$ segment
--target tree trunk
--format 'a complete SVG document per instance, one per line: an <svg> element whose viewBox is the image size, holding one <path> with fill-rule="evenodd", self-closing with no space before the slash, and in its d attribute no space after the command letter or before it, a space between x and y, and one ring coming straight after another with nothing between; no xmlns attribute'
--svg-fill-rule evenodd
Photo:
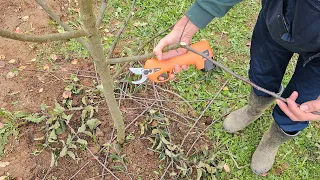
<svg viewBox="0 0 320 180"><path fill-rule="evenodd" d="M120 144L124 143L125 134L125 130L123 118L122 114L120 110L116 101L114 93L113 80L110 74L110 68L104 54L101 39L98 33L98 27L96 27L96 19L93 12L93 4L92 0L79 0L81 19L83 23L84 29L86 31L88 39L89 49L91 55L97 66L97 71L101 79L101 84L102 82L104 96L110 113L114 122L114 124L117 130L117 139Z"/></svg>

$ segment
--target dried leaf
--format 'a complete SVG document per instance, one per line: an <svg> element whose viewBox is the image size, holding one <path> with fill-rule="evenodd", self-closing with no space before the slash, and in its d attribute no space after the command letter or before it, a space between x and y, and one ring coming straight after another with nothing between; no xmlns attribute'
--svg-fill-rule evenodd
<svg viewBox="0 0 320 180"><path fill-rule="evenodd" d="M21 71L25 69L27 67L25 66L21 66L17 69Z"/></svg>
<svg viewBox="0 0 320 180"><path fill-rule="evenodd" d="M52 157L51 155L51 160L50 167L53 167L55 163L55 156L53 152L51 153Z"/></svg>
<svg viewBox="0 0 320 180"><path fill-rule="evenodd" d="M43 70L49 70L49 65L44 65L43 68Z"/></svg>
<svg viewBox="0 0 320 180"><path fill-rule="evenodd" d="M23 16L21 19L25 22L29 20L29 16Z"/></svg>
<svg viewBox="0 0 320 180"><path fill-rule="evenodd" d="M6 78L9 79L13 78L16 74L10 71L9 73L8 71Z"/></svg>
<svg viewBox="0 0 320 180"><path fill-rule="evenodd" d="M43 90L45 89L41 88L39 89L39 93L43 92Z"/></svg>
<svg viewBox="0 0 320 180"><path fill-rule="evenodd" d="M12 64L16 63L16 60L14 59L10 59L12 60L8 61L8 63Z"/></svg>
<svg viewBox="0 0 320 180"><path fill-rule="evenodd" d="M21 33L20 27L17 27L15 30L16 33Z"/></svg>
<svg viewBox="0 0 320 180"><path fill-rule="evenodd" d="M0 54L0 60L4 60L5 59L5 55L4 54Z"/></svg>
<svg viewBox="0 0 320 180"><path fill-rule="evenodd" d="M79 62L77 61L79 60L75 59L71 61L71 64L75 65Z"/></svg>
<svg viewBox="0 0 320 180"><path fill-rule="evenodd" d="M51 54L50 57L52 60L56 61L57 59L57 55L55 54Z"/></svg>
<svg viewBox="0 0 320 180"><path fill-rule="evenodd" d="M224 164L224 168L225 172L229 173L230 171L230 167L226 164Z"/></svg>
<svg viewBox="0 0 320 180"><path fill-rule="evenodd" d="M36 58L34 58L29 61L34 62L36 61Z"/></svg>
<svg viewBox="0 0 320 180"><path fill-rule="evenodd" d="M64 99L71 98L72 96L72 92L70 91L64 91L62 96L63 96Z"/></svg>
<svg viewBox="0 0 320 180"><path fill-rule="evenodd" d="M9 165L11 163L9 162L0 162L0 167L5 167Z"/></svg>
<svg viewBox="0 0 320 180"><path fill-rule="evenodd" d="M0 128L1 130L4 126L4 124L0 122Z"/></svg>
<svg viewBox="0 0 320 180"><path fill-rule="evenodd" d="M223 89L223 91L228 91L229 90L227 86L226 85Z"/></svg>

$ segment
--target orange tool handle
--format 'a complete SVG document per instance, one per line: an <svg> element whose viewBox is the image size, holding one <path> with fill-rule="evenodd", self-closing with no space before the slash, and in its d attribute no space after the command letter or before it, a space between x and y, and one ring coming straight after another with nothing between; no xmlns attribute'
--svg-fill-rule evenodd
<svg viewBox="0 0 320 180"><path fill-rule="evenodd" d="M206 59L192 52L188 52L185 54L181 55L165 60L158 60L154 58L147 60L144 67L146 69L160 68L161 69L157 71L152 73L147 76L151 81L156 82L165 82L169 80L169 77L172 73L175 65L195 65L197 69L204 69L205 65L205 61ZM190 46L193 48L201 52L203 52L208 51L209 55L207 56L212 57L213 57L212 49L211 48L207 40L202 40ZM168 78L164 80L159 80L158 77L166 73L168 73Z"/></svg>

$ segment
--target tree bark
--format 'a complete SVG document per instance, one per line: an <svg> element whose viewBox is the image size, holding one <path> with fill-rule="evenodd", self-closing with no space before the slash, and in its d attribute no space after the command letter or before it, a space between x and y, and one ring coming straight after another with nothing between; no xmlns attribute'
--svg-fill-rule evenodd
<svg viewBox="0 0 320 180"><path fill-rule="evenodd" d="M125 135L125 130L123 118L122 114L117 104L114 93L113 80L110 74L110 69L105 57L103 50L102 42L100 37L98 33L98 27L96 27L96 19L93 12L93 0L79 0L80 10L80 14L82 22L88 38L89 50L97 66L97 71L100 76L103 89L104 96L110 113L117 131L117 139L120 144L124 143Z"/></svg>
<svg viewBox="0 0 320 180"><path fill-rule="evenodd" d="M21 34L12 32L2 29L0 29L0 36L6 38L22 41L35 42L49 42L63 40L67 40L69 39L81 37L86 35L85 31L81 30L70 31L65 33L61 33L42 35L33 35Z"/></svg>

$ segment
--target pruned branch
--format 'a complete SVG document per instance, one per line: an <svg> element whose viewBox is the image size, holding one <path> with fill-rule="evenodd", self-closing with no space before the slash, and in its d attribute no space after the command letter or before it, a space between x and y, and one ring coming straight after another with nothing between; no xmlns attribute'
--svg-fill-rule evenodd
<svg viewBox="0 0 320 180"><path fill-rule="evenodd" d="M133 0L132 4L130 8L130 10L127 16L123 25L118 32L113 42L113 43L110 48L109 51L107 58L108 59L112 57L112 54L114 50L121 35L123 31L127 25L129 21L132 16L134 10L134 6L136 2L136 0Z"/></svg>
<svg viewBox="0 0 320 180"><path fill-rule="evenodd" d="M0 36L6 38L22 41L35 42L50 42L55 41L64 40L81 37L85 36L87 34L82 30L77 30L64 33L60 33L43 35L33 35L21 34L12 32L2 29L0 29Z"/></svg>
<svg viewBox="0 0 320 180"><path fill-rule="evenodd" d="M37 3L44 9L46 13L60 25L67 31L73 31L73 29L67 24L60 20L60 18L57 14L53 12L51 8L48 6L46 1L44 0L36 0ZM89 47L88 43L81 38L76 38L76 39L84 48L89 49Z"/></svg>
<svg viewBox="0 0 320 180"><path fill-rule="evenodd" d="M150 53L148 54L143 55L139 56L135 56L127 57L116 58L108 59L107 62L109 64L113 64L129 62L140 61L146 60L151 58L155 56L155 54L154 53ZM163 49L163 53L164 52L182 47L180 44L181 43L176 43L176 44L169 46L168 47Z"/></svg>
<svg viewBox="0 0 320 180"><path fill-rule="evenodd" d="M102 0L102 3L97 17L96 22L96 27L99 28L102 22L103 17L107 7L107 0Z"/></svg>

